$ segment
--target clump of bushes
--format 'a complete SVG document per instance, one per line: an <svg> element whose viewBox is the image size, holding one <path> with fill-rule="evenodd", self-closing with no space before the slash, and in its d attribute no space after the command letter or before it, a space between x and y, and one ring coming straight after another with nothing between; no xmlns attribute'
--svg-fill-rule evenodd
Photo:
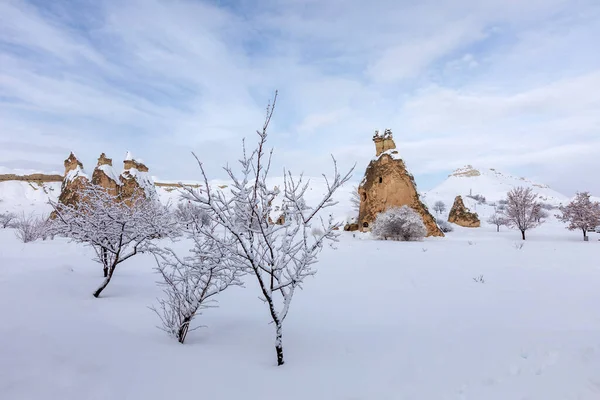
<svg viewBox="0 0 600 400"><path fill-rule="evenodd" d="M388 239L402 241L415 241L423 239L427 233L427 230L420 215L411 208L406 206L391 208L382 213L378 214L373 224L372 233L375 238L387 240Z"/></svg>

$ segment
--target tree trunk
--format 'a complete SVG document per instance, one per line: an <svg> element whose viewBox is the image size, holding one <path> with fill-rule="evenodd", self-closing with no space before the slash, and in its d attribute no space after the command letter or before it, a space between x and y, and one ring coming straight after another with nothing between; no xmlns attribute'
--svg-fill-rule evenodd
<svg viewBox="0 0 600 400"><path fill-rule="evenodd" d="M108 275L108 267L105 265L103 268L103 276L105 279Z"/></svg>
<svg viewBox="0 0 600 400"><path fill-rule="evenodd" d="M192 317L187 317L185 318L184 319L184 323L180 327L177 336L179 343L183 344L185 340L187 334L189 330L189 326L191 318Z"/></svg>
<svg viewBox="0 0 600 400"><path fill-rule="evenodd" d="M499 227L501 226L497 225L497 232L499 232Z"/></svg>
<svg viewBox="0 0 600 400"><path fill-rule="evenodd" d="M587 233L585 229L582 229L583 233L584 242L586 239Z"/></svg>
<svg viewBox="0 0 600 400"><path fill-rule="evenodd" d="M525 235L525 230L521 230L522 236L522 240L526 240Z"/></svg>
<svg viewBox="0 0 600 400"><path fill-rule="evenodd" d="M93 296L97 298L98 298L100 294L106 287L109 283L114 273L115 268L117 264L113 265L109 268L108 273L103 282L98 289L94 292Z"/></svg>
<svg viewBox="0 0 600 400"><path fill-rule="evenodd" d="M276 323L276 345L277 361L277 365L280 366L284 364L283 352L282 341L282 325L279 321L279 323Z"/></svg>

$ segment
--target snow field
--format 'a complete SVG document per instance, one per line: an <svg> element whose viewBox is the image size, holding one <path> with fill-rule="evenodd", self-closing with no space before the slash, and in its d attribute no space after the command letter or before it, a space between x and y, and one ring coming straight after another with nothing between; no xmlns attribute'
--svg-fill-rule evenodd
<svg viewBox="0 0 600 400"><path fill-rule="evenodd" d="M218 296L219 308L206 310L195 322L206 326L190 333L183 346L158 329L159 319L149 308L161 294L151 255L139 255L120 265L111 284L98 300L90 295L102 279L100 265L91 261L91 251L60 239L24 244L17 241L12 230L0 230L0 391L2 399L158 399L195 396L219 399L565 399L600 399L600 274L598 233L585 244L577 232L569 232L561 225L551 223L531 231L521 250L518 232L485 227L477 229L459 228L445 238L428 238L421 242L374 241L366 234L343 232L336 250L328 248L322 252L316 276L307 280L302 291L296 294L284 327L285 366L275 367L274 329L252 277L246 277L246 288L233 287ZM484 284L473 281L483 274Z"/></svg>

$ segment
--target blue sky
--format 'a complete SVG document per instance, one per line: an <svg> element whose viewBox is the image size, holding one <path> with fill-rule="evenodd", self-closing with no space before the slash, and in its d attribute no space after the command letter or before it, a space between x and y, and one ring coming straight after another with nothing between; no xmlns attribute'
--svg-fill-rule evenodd
<svg viewBox="0 0 600 400"><path fill-rule="evenodd" d="M359 180L374 151L371 138L374 129L392 128L400 152L423 191L442 181L453 169L469 164L535 178L569 195L580 189L600 193L600 58L597 41L600 36L600 3L595 0L456 0L452 1L270 0L244 0L24 1L0 1L0 167L60 170L69 151L74 150L90 171L101 151L118 161L130 150L146 162L154 175L164 179L199 179L191 150L208 164L210 176L223 177L222 167L239 159L241 138L253 139L254 131L261 126L265 106L276 89L280 92L269 144L275 147L275 174L284 167L311 175L330 171L330 153L345 167L357 164L355 179Z"/></svg>

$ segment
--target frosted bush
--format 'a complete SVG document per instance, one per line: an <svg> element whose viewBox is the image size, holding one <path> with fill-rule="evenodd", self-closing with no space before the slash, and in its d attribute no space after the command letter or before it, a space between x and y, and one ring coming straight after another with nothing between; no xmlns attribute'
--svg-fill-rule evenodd
<svg viewBox="0 0 600 400"><path fill-rule="evenodd" d="M390 239L404 241L411 241L420 240L426 235L427 230L420 215L411 208L407 206L403 206L398 208L391 208L382 213L378 214L373 224L372 233L374 237L385 240Z"/></svg>
<svg viewBox="0 0 600 400"><path fill-rule="evenodd" d="M437 224L441 231L445 233L452 232L454 231L454 229L452 225L448 222L444 220L440 219L436 219Z"/></svg>
<svg viewBox="0 0 600 400"><path fill-rule="evenodd" d="M27 216L23 213L17 220L14 225L16 229L15 235L18 239L24 243L32 242L44 236L45 234L45 220L36 216L32 214Z"/></svg>
<svg viewBox="0 0 600 400"><path fill-rule="evenodd" d="M1 214L0 215L0 228L11 228L15 226L16 216L14 213L10 213L9 212Z"/></svg>

